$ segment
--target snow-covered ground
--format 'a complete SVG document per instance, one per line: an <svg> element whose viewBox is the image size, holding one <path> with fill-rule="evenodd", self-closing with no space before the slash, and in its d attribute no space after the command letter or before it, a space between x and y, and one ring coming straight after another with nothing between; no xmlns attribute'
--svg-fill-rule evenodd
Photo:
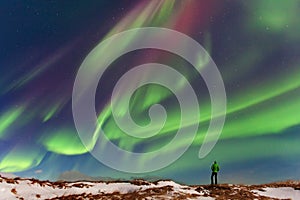
<svg viewBox="0 0 300 200"><path fill-rule="evenodd" d="M26 200L59 198L66 197L72 195L81 195L88 194L92 195L107 194L112 194L116 193L116 195L123 194L127 194L136 192L137 194L142 193L145 191L149 191L150 193L157 188L164 189L161 191L166 191L165 194L166 199L172 199L173 196L190 196L190 199L209 200L215 199L210 197L205 197L202 191L197 192L195 188L178 184L172 181L160 181L156 183L152 183L144 181L140 182L139 181L127 182L75 182L71 183L59 182L54 182L40 181L32 179L23 179L3 178L3 176L0 180L0 190L1 194L0 199L18 199L22 198ZM162 194L158 195L162 198ZM159 193L163 193L165 192L157 192Z"/></svg>
<svg viewBox="0 0 300 200"><path fill-rule="evenodd" d="M223 184L211 186L212 185L191 186L179 184L169 180L163 180L154 182L150 182L143 180L121 181L105 181L92 182L88 181L66 182L59 182L41 181L33 179L23 179L16 177L0 177L0 199L6 200L15 199L31 200L38 199L137 199L196 199L203 200L226 199L261 199L261 197L265 198L292 199L300 199L300 183L294 181L277 183L262 185L245 185Z"/></svg>
<svg viewBox="0 0 300 200"><path fill-rule="evenodd" d="M284 187L272 188L268 187L263 189L264 191L254 190L252 191L259 194L259 195L268 197L282 199L286 199L299 200L300 198L300 190L295 190L294 188L290 187Z"/></svg>

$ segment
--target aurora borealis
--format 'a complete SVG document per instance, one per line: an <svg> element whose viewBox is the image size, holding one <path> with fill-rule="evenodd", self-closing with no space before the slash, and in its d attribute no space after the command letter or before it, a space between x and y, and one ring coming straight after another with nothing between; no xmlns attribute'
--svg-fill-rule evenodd
<svg viewBox="0 0 300 200"><path fill-rule="evenodd" d="M168 178L191 184L208 182L210 164L217 159L221 166L220 182L228 182L257 183L300 178L300 149L299 145L300 117L300 46L300 28L299 24L300 0L274 1L270 0L238 1L197 0L133 1L125 0L121 1L82 1L72 2L62 1L28 2L4 1L0 3L2 28L0 63L0 172L11 173L21 176L55 180L65 171L78 171L86 175L98 177L129 178L135 176ZM98 85L96 96L96 109L99 126L87 148L82 143L75 128L72 112L72 91L76 75L83 62L94 48L110 36L129 29L143 27L159 27L171 29L181 32L191 37L202 45L216 64L224 81L227 99L226 120L218 142L208 156L199 160L198 155L211 119L211 104L208 90L202 77L198 75L189 62L169 52L151 49L133 51L122 56L115 60L104 73ZM181 123L179 103L174 94L167 88L155 84L142 86L130 96L130 92L139 82L148 81L154 77L171 81L169 77L151 70L145 70L141 76L135 77L125 85L112 97L114 86L123 74L137 66L147 63L160 63L172 67L185 76L181 81L174 81L173 87L179 92L187 87L186 79L193 88L199 101L200 119L191 116L180 125L186 130L193 125L199 126L196 136L192 144L182 157L168 167L150 173L140 174L132 174L113 170L97 161L89 152L97 142L100 128L104 131L107 138L114 144L125 150L139 153L154 151L168 144L173 138ZM95 57L88 61L101 67L96 58L110 59L137 40L137 36L133 34L113 49L108 46L93 52ZM122 128L118 127L112 114L111 101L115 104L114 114L121 118L127 114L126 99L130 99L129 110L133 119L140 129L131 130L134 137L126 134ZM153 104L160 104L164 106L167 116L162 130L160 120L153 121L152 126L148 112ZM195 57L197 71L208 67L209 57L200 55ZM188 141L180 140L173 144L170 151L178 149L185 145ZM152 158L145 156L138 164L140 168ZM174 41L174 45L179 44L187 52L191 52L182 41ZM90 87L88 82L83 82L82 87ZM158 130L158 134L148 138L153 132ZM195 107L191 106L187 112L193 112ZM126 156L120 162L126 163ZM106 144L98 141L103 148Z"/></svg>

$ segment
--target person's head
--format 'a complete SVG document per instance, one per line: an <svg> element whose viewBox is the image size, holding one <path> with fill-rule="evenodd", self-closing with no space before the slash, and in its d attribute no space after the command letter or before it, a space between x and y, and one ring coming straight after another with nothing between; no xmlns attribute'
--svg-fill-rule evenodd
<svg viewBox="0 0 300 200"><path fill-rule="evenodd" d="M214 164L218 163L216 162L218 161L214 161Z"/></svg>

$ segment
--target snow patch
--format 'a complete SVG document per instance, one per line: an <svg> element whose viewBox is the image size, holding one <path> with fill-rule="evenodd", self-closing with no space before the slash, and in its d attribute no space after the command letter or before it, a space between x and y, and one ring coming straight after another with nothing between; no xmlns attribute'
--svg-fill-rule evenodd
<svg viewBox="0 0 300 200"><path fill-rule="evenodd" d="M273 188L267 187L262 189L266 191L254 190L251 191L259 194L259 195L273 198L286 199L299 200L300 198L300 191L295 189L291 187L283 187Z"/></svg>

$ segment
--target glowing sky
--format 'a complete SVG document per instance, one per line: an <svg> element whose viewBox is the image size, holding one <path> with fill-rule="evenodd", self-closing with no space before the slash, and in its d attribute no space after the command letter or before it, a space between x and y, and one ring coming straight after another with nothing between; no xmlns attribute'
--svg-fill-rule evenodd
<svg viewBox="0 0 300 200"><path fill-rule="evenodd" d="M74 170L90 176L121 178L129 178L133 176L151 176L169 178L188 183L204 183L208 182L210 164L215 160L219 160L222 171L221 182L236 182L253 183L300 178L300 137L299 133L300 129L300 28L299 24L300 0L274 1L270 0L236 1L199 0L133 1L116 1L38 2L29 2L1 1L0 19L4 28L1 32L0 63L0 172L14 173L21 176L27 176L55 180L62 172ZM96 109L98 116L98 128L103 130L111 141L123 149L138 152L145 152L157 150L170 142L180 125L180 108L174 95L166 88L156 85L146 85L137 90L131 98L129 107L131 115L138 125L144 126L149 123L148 109L154 104L160 103L166 107L167 117L165 125L156 136L149 138L134 138L124 133L117 125L111 113L110 100L114 101L117 117L123 117L127 111L125 97L129 96L130 83L111 100L111 95L115 84L122 75L135 66L147 63L155 62L171 66L183 74L196 91L200 104L200 120L191 117L182 124L185 128L198 123L199 129L191 147L179 160L166 168L147 174L129 174L110 169L97 161L88 152L98 138L97 130L89 148L83 146L75 128L72 115L72 89L76 74L83 61L93 48L110 36L128 29L151 26L169 28L185 33L200 43L207 51L218 67L223 78L227 94L227 112L226 121L218 143L210 154L203 159L198 159L198 153L211 118L211 108L209 96L205 83L186 60L167 52L149 49L131 52L117 59L105 72L99 83L96 98ZM135 35L131 35L115 48L103 48L93 54L109 59L136 40ZM131 84L163 75L145 71L142 77L136 77ZM198 57L196 68L201 69L207 67L208 57ZM134 134L146 135L157 126L145 129L133 130ZM187 86L183 79L173 84L179 92ZM175 150L186 144L186 140L180 140L171 147ZM140 160L141 166L149 157ZM268 167L268 173L261 172ZM189 53L189 48L181 47ZM82 83L85 87L89 87L88 83ZM290 174L291 168L296 170Z"/></svg>

